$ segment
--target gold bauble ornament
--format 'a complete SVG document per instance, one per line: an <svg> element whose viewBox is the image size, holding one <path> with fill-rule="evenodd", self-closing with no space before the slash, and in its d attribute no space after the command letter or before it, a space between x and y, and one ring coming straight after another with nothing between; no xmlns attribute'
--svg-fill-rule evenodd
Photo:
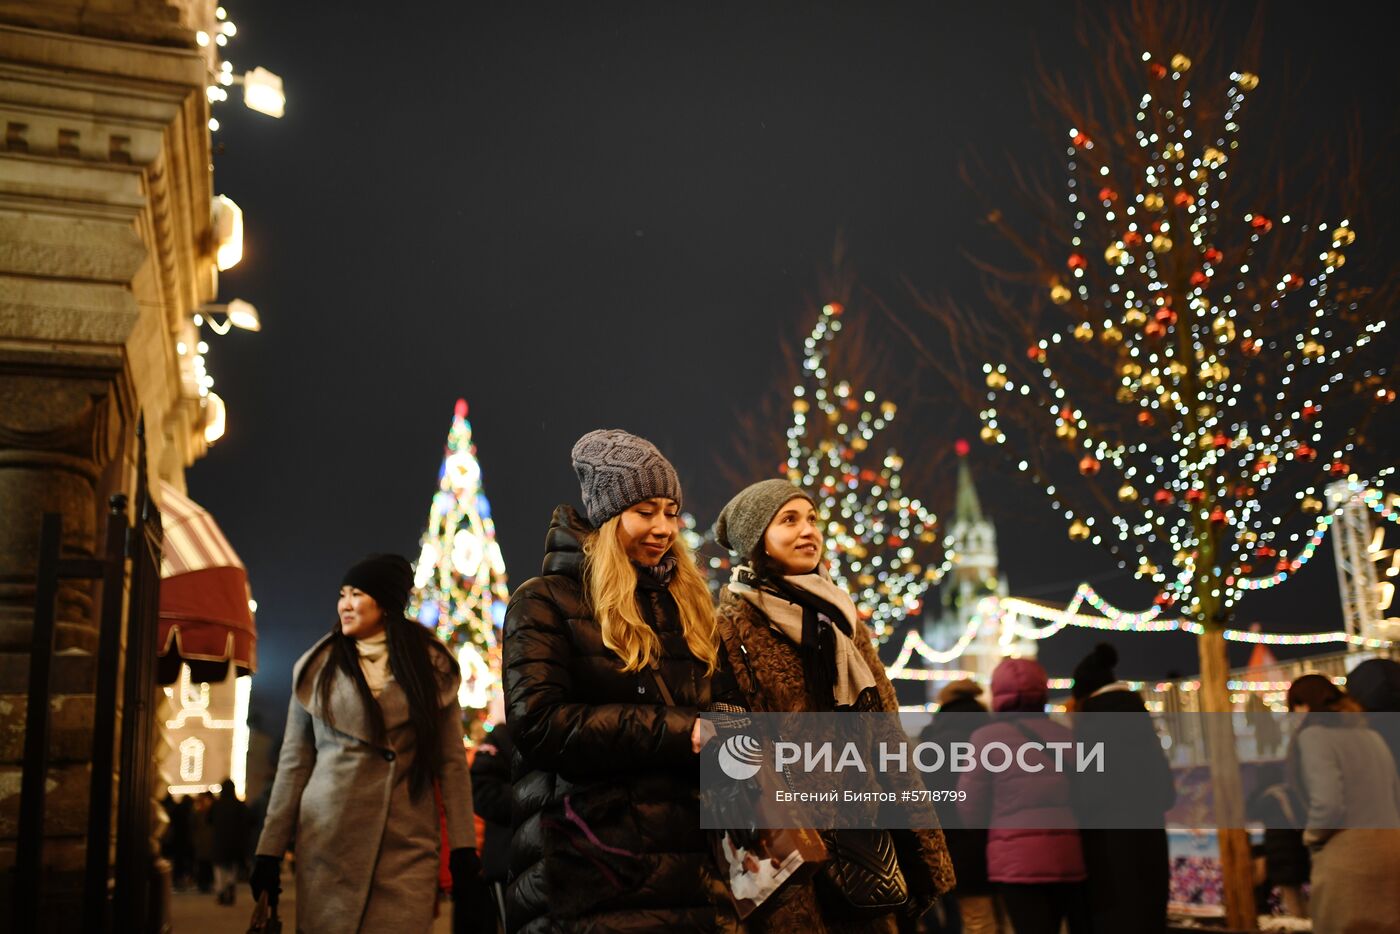
<svg viewBox="0 0 1400 934"><path fill-rule="evenodd" d="M1119 372L1122 377L1129 378L1136 378L1142 374L1142 369L1140 365L1131 361L1126 361L1119 366Z"/></svg>
<svg viewBox="0 0 1400 934"><path fill-rule="evenodd" d="M1115 326L1110 325L1101 332L1100 339L1106 344L1119 344L1123 339L1123 332Z"/></svg>
<svg viewBox="0 0 1400 934"><path fill-rule="evenodd" d="M1125 502L1135 501L1138 497L1138 491L1130 484L1125 484L1119 488L1117 495L1120 501Z"/></svg>
<svg viewBox="0 0 1400 934"><path fill-rule="evenodd" d="M1136 577L1149 577L1157 575L1160 569L1148 559L1142 558L1135 572Z"/></svg>
<svg viewBox="0 0 1400 934"><path fill-rule="evenodd" d="M1210 168L1216 168L1227 161L1226 153L1215 147L1207 147L1203 153L1203 162Z"/></svg>
<svg viewBox="0 0 1400 934"><path fill-rule="evenodd" d="M1215 319L1212 325L1212 331L1220 342L1230 342L1234 340L1236 335L1236 329L1234 324L1229 318L1223 317Z"/></svg>
<svg viewBox="0 0 1400 934"><path fill-rule="evenodd" d="M1185 55L1181 53L1176 53L1171 60L1171 66L1174 72L1184 72L1190 69L1192 64L1191 60Z"/></svg>
<svg viewBox="0 0 1400 934"><path fill-rule="evenodd" d="M868 442L862 437L857 437L851 440L851 448L858 452L864 451L868 446Z"/></svg>
<svg viewBox="0 0 1400 934"><path fill-rule="evenodd" d="M1336 250L1332 250L1327 253L1325 259L1326 265L1333 268L1340 268L1345 264L1346 258L1344 254Z"/></svg>
<svg viewBox="0 0 1400 934"><path fill-rule="evenodd" d="M1304 512L1311 514L1317 514L1322 510L1323 506L1322 501L1314 497L1308 496L1303 499L1301 503L1301 507Z"/></svg>
<svg viewBox="0 0 1400 934"><path fill-rule="evenodd" d="M1165 202L1163 197L1155 191L1144 196L1143 203L1144 209L1149 212L1156 212L1161 210L1164 206Z"/></svg>
<svg viewBox="0 0 1400 934"><path fill-rule="evenodd" d="M1249 72L1241 72L1236 77L1236 81L1239 87L1246 91L1251 91L1258 87L1259 79L1257 75Z"/></svg>
<svg viewBox="0 0 1400 934"><path fill-rule="evenodd" d="M1355 231L1348 227L1339 227L1332 232L1333 245L1336 247L1343 247L1351 245L1355 241L1356 237Z"/></svg>
<svg viewBox="0 0 1400 934"><path fill-rule="evenodd" d="M1074 440L1077 436L1077 427L1071 423L1062 423L1056 426L1056 437L1065 440Z"/></svg>
<svg viewBox="0 0 1400 934"><path fill-rule="evenodd" d="M1146 323L1147 319L1146 313L1136 307L1125 312L1123 318L1124 324L1133 327L1139 327Z"/></svg>
<svg viewBox="0 0 1400 934"><path fill-rule="evenodd" d="M1073 335L1076 340L1080 342L1087 342L1093 339L1093 330L1091 325L1085 321L1074 328Z"/></svg>
<svg viewBox="0 0 1400 934"><path fill-rule="evenodd" d="M980 439L984 442L990 444L995 442L997 434L996 430L988 426L983 426L979 432Z"/></svg>
<svg viewBox="0 0 1400 934"><path fill-rule="evenodd" d="M887 401L881 404L881 411L883 416L887 419L892 419L895 415L897 411L896 405L892 402Z"/></svg>
<svg viewBox="0 0 1400 934"><path fill-rule="evenodd" d="M1105 261L1112 265L1122 265L1125 261L1126 254L1121 244L1115 243L1109 245L1105 250L1104 255Z"/></svg>
<svg viewBox="0 0 1400 934"><path fill-rule="evenodd" d="M1319 359L1326 355L1325 348L1320 343L1310 340L1305 342L1302 351L1305 356L1311 359Z"/></svg>
<svg viewBox="0 0 1400 934"><path fill-rule="evenodd" d="M1168 252L1173 248L1174 244L1170 237L1163 234L1158 234L1153 236L1151 241L1152 247L1155 252L1162 253Z"/></svg>
<svg viewBox="0 0 1400 934"><path fill-rule="evenodd" d="M1121 386L1116 392L1116 400L1120 403L1126 404L1134 402L1136 397L1132 390L1125 386Z"/></svg>
<svg viewBox="0 0 1400 934"><path fill-rule="evenodd" d="M1089 538L1090 532L1090 528L1083 522L1079 520L1075 520L1069 528L1068 533L1070 539L1074 541L1083 541Z"/></svg>
<svg viewBox="0 0 1400 934"><path fill-rule="evenodd" d="M1061 283L1056 283L1051 287L1050 294L1052 302L1057 305L1063 305L1069 302L1072 297L1072 292L1068 287Z"/></svg>
<svg viewBox="0 0 1400 934"><path fill-rule="evenodd" d="M810 407L806 399L796 399L793 403L793 411L800 414L808 412Z"/></svg>
<svg viewBox="0 0 1400 934"><path fill-rule="evenodd" d="M1164 157L1170 161L1180 162L1184 158L1185 154L1184 148L1180 144L1174 143L1167 148L1164 153Z"/></svg>
<svg viewBox="0 0 1400 934"><path fill-rule="evenodd" d="M992 371L986 375L986 385L990 388L996 390L1003 388L1008 381L1006 375L998 371Z"/></svg>
<svg viewBox="0 0 1400 934"><path fill-rule="evenodd" d="M1160 376L1154 371L1149 371L1142 373L1140 381L1142 387L1146 389L1153 389L1160 385Z"/></svg>

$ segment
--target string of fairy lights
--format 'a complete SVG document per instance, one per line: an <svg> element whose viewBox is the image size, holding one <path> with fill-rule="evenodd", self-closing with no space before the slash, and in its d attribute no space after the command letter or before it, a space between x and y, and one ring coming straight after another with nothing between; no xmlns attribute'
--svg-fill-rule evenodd
<svg viewBox="0 0 1400 934"><path fill-rule="evenodd" d="M1324 510L1318 477L1357 479L1350 464L1356 447L1354 421L1324 419L1347 376L1345 367L1387 327L1381 316L1344 335L1340 310L1357 313L1360 304L1335 281L1357 234L1348 220L1309 227L1254 211L1244 214L1241 227L1222 214L1219 196L1239 147L1239 113L1258 76L1234 72L1218 130L1198 137L1192 126L1192 97L1184 79L1193 64L1182 54L1160 63L1145 53L1143 60L1156 90L1142 95L1135 117L1142 178L1122 178L1086 132L1069 130L1067 201L1074 220L1065 272L1049 283L1049 299L1079 320L1034 342L1026 352L1034 379L1018 379L1006 363L982 367L988 394L980 437L993 445L1007 442L1000 405L1031 405L1047 414L1085 481L1115 485L1118 513L1102 517L1072 506L1056 483L1025 459L1016 463L1067 520L1069 538L1104 546L1139 577L1160 585L1155 605L1199 613L1202 588L1228 612L1243 593L1277 586L1310 560L1334 518ZM1080 364L1095 342L1113 361L1113 402L1133 413L1103 418L1104 428L1076 402L1060 371L1072 354ZM1270 272L1250 267L1268 261L1266 246L1278 227L1317 243L1313 268ZM1267 411L1251 418L1249 376L1262 388L1266 380L1250 365L1264 354L1281 364ZM1393 403L1387 369L1363 371L1355 384L1369 404ZM1092 259L1100 230L1108 231L1102 266ZM1284 507L1266 510L1265 495L1283 492ZM1204 545L1215 553L1210 567L1196 566ZM1234 248L1221 243L1242 228L1244 241ZM1302 324L1278 334L1289 319ZM1363 484L1380 488L1383 475ZM1142 433L1130 439L1124 424Z"/></svg>

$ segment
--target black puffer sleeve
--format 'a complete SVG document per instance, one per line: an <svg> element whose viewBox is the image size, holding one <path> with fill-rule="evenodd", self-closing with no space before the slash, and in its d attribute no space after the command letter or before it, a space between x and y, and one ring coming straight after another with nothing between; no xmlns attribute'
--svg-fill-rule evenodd
<svg viewBox="0 0 1400 934"><path fill-rule="evenodd" d="M570 780L591 778L629 768L666 768L695 762L690 737L697 714L696 709L652 704L591 703L573 679L569 663L573 651L564 614L549 592L548 579L537 578L521 586L512 597L507 610L504 631L504 679L511 736L525 760L534 767L555 772Z"/></svg>

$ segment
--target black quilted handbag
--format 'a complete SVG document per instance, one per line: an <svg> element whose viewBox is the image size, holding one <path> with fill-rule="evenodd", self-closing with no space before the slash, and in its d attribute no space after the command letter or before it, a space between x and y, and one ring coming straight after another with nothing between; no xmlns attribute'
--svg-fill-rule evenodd
<svg viewBox="0 0 1400 934"><path fill-rule="evenodd" d="M898 863L894 840L889 830L866 830L845 829L822 832L822 837L827 846L829 856L818 874L841 908L853 914L878 914L902 908L909 902L908 885Z"/></svg>

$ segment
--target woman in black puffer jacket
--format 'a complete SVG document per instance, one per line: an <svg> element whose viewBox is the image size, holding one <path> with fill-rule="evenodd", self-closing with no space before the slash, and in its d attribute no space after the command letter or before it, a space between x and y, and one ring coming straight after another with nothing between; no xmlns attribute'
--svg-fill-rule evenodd
<svg viewBox="0 0 1400 934"><path fill-rule="evenodd" d="M568 506L556 508L547 539L543 575L521 585L512 596L505 620L504 669L508 727L516 746L513 774L514 822L507 901L508 928L513 932L570 931L643 932L713 931L722 926L720 909L728 900L710 864L705 833L699 825L698 752L715 731L696 714L716 697L717 641L710 593L677 532L681 490L673 468L649 442L618 430L586 434L573 448L573 461L580 478L587 522Z"/></svg>

